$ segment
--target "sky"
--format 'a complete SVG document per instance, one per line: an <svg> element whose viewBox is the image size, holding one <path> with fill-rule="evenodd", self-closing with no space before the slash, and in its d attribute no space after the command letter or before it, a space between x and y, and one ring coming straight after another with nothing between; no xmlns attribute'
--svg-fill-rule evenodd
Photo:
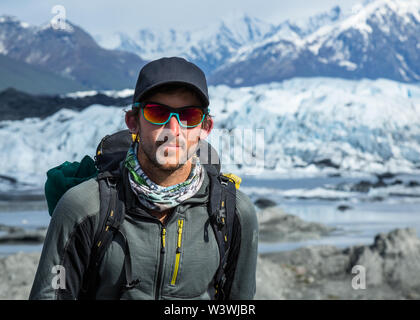
<svg viewBox="0 0 420 320"><path fill-rule="evenodd" d="M244 14L277 24L285 20L304 18L328 10L337 5L345 11L350 11L352 6L362 0L286 0L214 0L208 1L190 0L75 0L1 0L0 5L0 15L6 14L15 16L20 20L36 25L47 24L55 15L52 11L53 7L57 5L64 6L66 19L80 26L94 36L105 37L121 31L131 35L140 29L148 28L159 30L172 28L176 29L191 30L204 27L210 24L215 24L221 20Z"/></svg>

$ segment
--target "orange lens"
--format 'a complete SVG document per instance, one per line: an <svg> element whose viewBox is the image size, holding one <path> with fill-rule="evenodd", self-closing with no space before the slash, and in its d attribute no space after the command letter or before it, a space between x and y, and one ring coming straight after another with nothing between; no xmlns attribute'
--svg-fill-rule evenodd
<svg viewBox="0 0 420 320"><path fill-rule="evenodd" d="M203 111L201 108L195 107L189 107L191 108L186 108L179 112L179 119L184 126L195 126L201 123L201 122L203 118Z"/></svg>
<svg viewBox="0 0 420 320"><path fill-rule="evenodd" d="M163 106L152 104L148 104L144 109L144 117L149 121L156 124L161 124L165 123L168 119L170 114L169 110Z"/></svg>

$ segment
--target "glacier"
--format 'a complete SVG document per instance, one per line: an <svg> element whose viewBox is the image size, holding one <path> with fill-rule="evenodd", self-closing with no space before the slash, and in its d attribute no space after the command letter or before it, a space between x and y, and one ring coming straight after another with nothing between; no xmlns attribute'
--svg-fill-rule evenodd
<svg viewBox="0 0 420 320"><path fill-rule="evenodd" d="M308 174L325 174L337 171L360 173L390 172L401 173L418 172L420 163L420 89L418 85L409 85L384 79L355 81L339 79L319 78L297 78L283 82L233 89L223 86L211 87L212 105L220 108L216 113L216 123L222 107L227 111L220 120L225 128L264 128L265 153L264 168L285 175ZM319 164L328 160L330 164L321 168Z"/></svg>
<svg viewBox="0 0 420 320"><path fill-rule="evenodd" d="M295 78L290 80L248 87L232 88L222 85L209 87L210 109L215 121L215 130L208 139L216 148L222 159L222 170L240 175L252 175L253 166L259 167L258 178L327 176L337 174L353 176L388 172L392 173L420 174L420 85L402 83L384 79L355 81L335 78ZM93 105L79 112L63 109L45 119L29 118L19 121L0 121L0 191L30 188L42 188L46 178L46 171L66 161L80 161L86 154L94 157L97 144L103 136L125 128L124 111L128 108ZM238 141L244 158L251 160L244 163L235 161L235 152L226 152L234 142L238 147ZM244 131L251 132L251 137L244 137ZM263 133L262 137L255 132Z"/></svg>

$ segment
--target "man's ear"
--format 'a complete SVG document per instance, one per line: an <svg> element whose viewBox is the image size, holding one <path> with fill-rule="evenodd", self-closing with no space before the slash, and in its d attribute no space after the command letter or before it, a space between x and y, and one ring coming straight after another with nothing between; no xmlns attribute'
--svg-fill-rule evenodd
<svg viewBox="0 0 420 320"><path fill-rule="evenodd" d="M139 133L139 123L136 115L134 111L132 110L128 111L127 111L125 115L125 122L130 132L135 134Z"/></svg>
<svg viewBox="0 0 420 320"><path fill-rule="evenodd" d="M214 124L212 117L209 116L204 122L202 127L200 131L200 139L202 140L206 139L208 135L209 135L213 128Z"/></svg>

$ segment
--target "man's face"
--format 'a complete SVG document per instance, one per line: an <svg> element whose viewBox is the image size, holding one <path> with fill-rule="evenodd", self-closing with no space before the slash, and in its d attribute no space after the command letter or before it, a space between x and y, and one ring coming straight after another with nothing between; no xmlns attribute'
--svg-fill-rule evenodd
<svg viewBox="0 0 420 320"><path fill-rule="evenodd" d="M139 119L135 119L127 113L126 118L126 122L131 132L138 133L140 138L138 155L141 165L145 158L155 167L165 171L175 171L189 161L197 149L198 145L199 139L205 139L211 131L213 124L210 118L208 127L202 128L201 124L193 128L185 128L180 125L176 117L172 116L166 125L158 125L148 122L143 116L142 111L140 111ZM174 108L180 108L186 106L201 106L200 100L192 93L188 91L179 91L172 93L157 93L147 100L170 106Z"/></svg>

